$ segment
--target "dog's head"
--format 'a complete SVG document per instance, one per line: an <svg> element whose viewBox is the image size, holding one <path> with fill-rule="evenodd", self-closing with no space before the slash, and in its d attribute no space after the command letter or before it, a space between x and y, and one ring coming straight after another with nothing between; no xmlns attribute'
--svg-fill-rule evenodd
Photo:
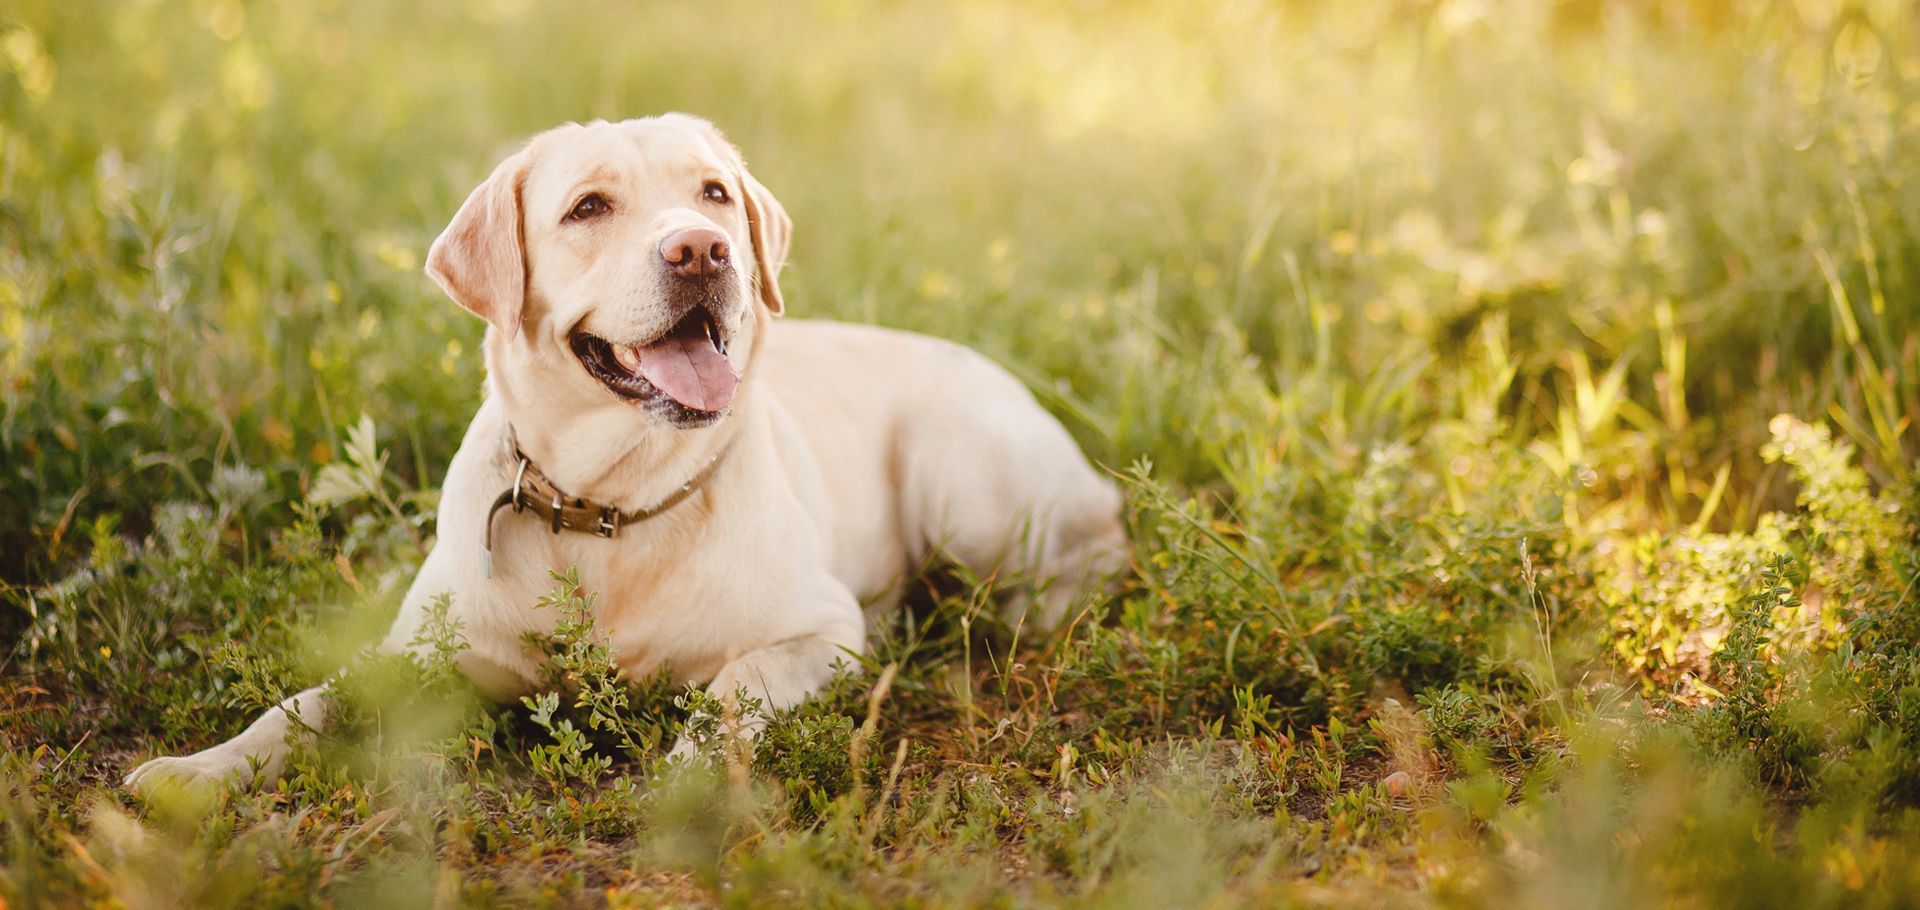
<svg viewBox="0 0 1920 910"><path fill-rule="evenodd" d="M582 416L616 409L677 428L705 427L722 419L732 405L764 318L783 311L777 276L787 252L790 221L775 198L746 171L740 154L709 122L693 116L670 114L616 123L570 124L542 134L501 164L469 197L431 248L425 270L455 301L492 323L488 361L508 397Z"/></svg>

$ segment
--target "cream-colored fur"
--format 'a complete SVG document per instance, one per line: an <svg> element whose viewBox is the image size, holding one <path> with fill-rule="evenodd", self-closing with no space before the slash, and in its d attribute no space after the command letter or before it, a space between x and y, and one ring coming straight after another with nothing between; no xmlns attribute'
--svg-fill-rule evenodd
<svg viewBox="0 0 1920 910"><path fill-rule="evenodd" d="M1074 599L1125 562L1118 493L1086 461L1064 429L1005 371L970 349L928 337L858 325L773 320L784 307L776 279L787 253L788 216L715 129L701 118L671 114L642 120L564 126L536 137L475 191L429 253L428 271L452 297L492 323L484 340L490 390L449 467L442 494L437 543L422 565L383 648L402 651L415 637L430 602L445 593L468 646L460 668L489 694L507 700L539 687L542 667L525 645L527 633L552 633L556 615L533 606L553 585L548 571L577 566L585 589L598 593L595 622L628 673L642 677L662 667L725 698L742 690L776 710L811 695L865 639L862 604L891 604L910 570L941 554L983 573L1006 569L1032 581L1029 622L1052 625ZM742 382L732 404L716 422L689 428L615 395L589 374L568 344L574 331L636 342L661 335L671 323L661 239L687 226L719 229L742 264L710 306ZM538 519L505 511L495 520L492 577L482 571L481 544L489 505L514 479L508 427L532 461L569 494L632 510L660 502L725 448L727 455L695 494L658 518L628 527L611 540L580 533L554 534ZM282 770L295 715L305 729L325 725L328 695L323 685L297 694L230 741L190 756L155 758L128 776L136 789L163 778L270 779ZM585 192L603 193L613 213L581 224L565 218ZM708 181L727 187L725 205L701 195Z"/></svg>

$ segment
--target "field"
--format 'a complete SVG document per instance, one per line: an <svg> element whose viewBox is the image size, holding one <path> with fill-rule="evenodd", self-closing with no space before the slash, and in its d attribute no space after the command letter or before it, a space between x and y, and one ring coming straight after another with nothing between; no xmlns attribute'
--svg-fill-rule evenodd
<svg viewBox="0 0 1920 910"><path fill-rule="evenodd" d="M0 8L0 907L839 906L1911 906L1920 903L1920 110L1920 9L1902 2L1034 0L660 4L426 0L12 0ZM1064 629L1045 635L1001 621L991 580L938 572L900 613L874 619L866 662L744 749L673 771L660 760L687 717L685 692L613 674L585 593L556 581L555 695L485 706L449 670L450 640L429 660L369 656L432 537L437 484L481 395L480 323L445 299L420 272L425 249L464 196L519 139L560 121L698 112L725 128L795 219L788 312L911 328L975 345L1011 367L1126 489L1134 569ZM270 789L129 796L117 782L139 760L208 746L343 665L347 716Z"/></svg>

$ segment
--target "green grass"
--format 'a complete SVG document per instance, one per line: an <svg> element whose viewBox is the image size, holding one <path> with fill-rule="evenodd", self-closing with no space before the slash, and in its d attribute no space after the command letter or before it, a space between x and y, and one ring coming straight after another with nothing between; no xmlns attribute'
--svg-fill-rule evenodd
<svg viewBox="0 0 1920 910"><path fill-rule="evenodd" d="M0 906L640 906L1909 905L1920 891L1920 123L1920 41L1907 3L1247 2L619 4L12 0L0 21ZM420 275L423 252L458 202L515 140L560 121L676 110L709 115L738 142L797 223L786 293L793 314L881 322L971 343L1009 364L1127 486L1136 568L1123 589L1051 636L1005 627L974 580L948 579L872 631L870 664L711 769L657 774L692 697L659 681L618 679L591 626L590 593L555 582L557 694L507 708L482 705L448 669L455 637L415 663L365 656L431 539L435 486L480 396L480 327ZM270 790L133 800L115 782L138 760L219 742L260 707L349 665L346 718Z"/></svg>

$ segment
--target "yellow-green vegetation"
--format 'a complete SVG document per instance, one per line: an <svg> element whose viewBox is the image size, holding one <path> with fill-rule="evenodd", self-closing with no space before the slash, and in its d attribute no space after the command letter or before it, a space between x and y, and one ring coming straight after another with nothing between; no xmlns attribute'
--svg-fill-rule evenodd
<svg viewBox="0 0 1920 910"><path fill-rule="evenodd" d="M1920 37L1910 3L1470 0L633 3L509 0L9 0L0 23L0 906L638 906L1911 905L1920 888ZM902 325L975 345L1009 364L1127 486L1135 571L1062 632L1007 628L978 579L944 577L872 630L869 662L727 761L662 775L659 761L695 698L659 680L623 680L592 624L593 593L556 578L555 693L503 708L483 704L449 671L458 629L435 628L424 660L365 656L431 539L435 486L481 393L480 323L441 298L419 272L423 251L459 201L516 139L561 121L674 110L707 114L737 140L798 225L785 285L792 313ZM345 665L346 717L268 790L130 798L116 782L139 759L217 743L263 707Z"/></svg>

